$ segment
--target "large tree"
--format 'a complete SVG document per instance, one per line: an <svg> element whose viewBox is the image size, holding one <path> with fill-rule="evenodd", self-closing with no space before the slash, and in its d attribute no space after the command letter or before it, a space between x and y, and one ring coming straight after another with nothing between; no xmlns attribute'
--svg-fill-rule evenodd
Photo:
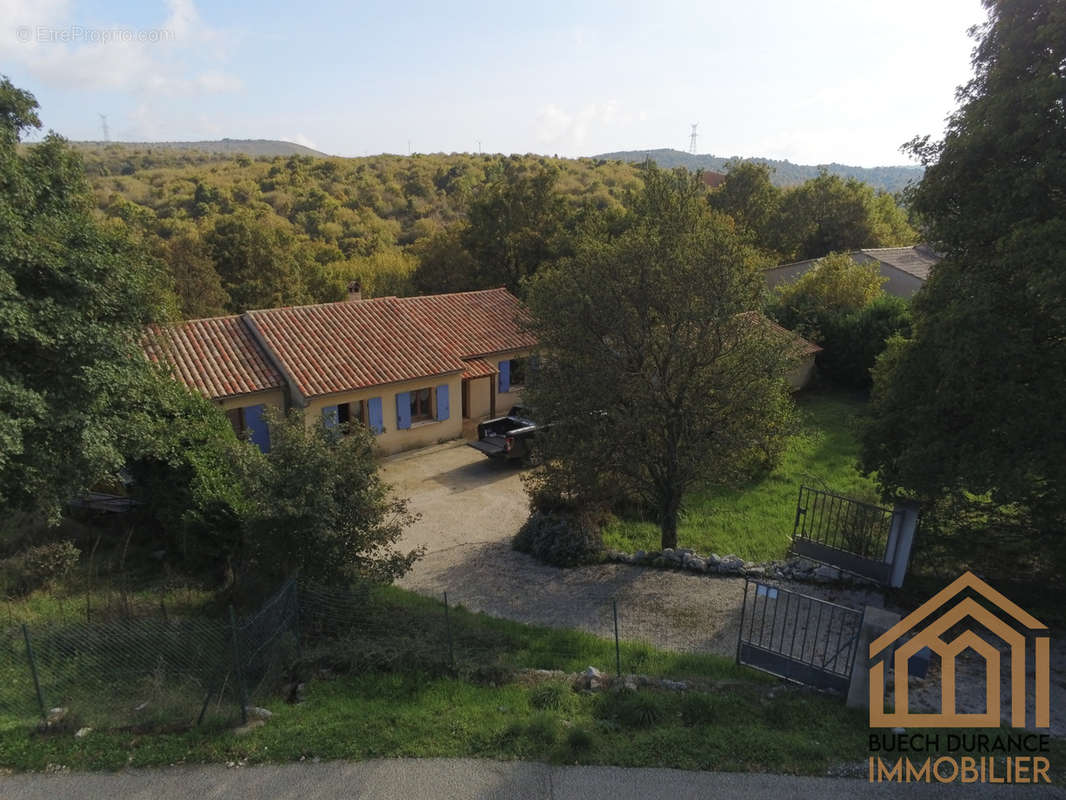
<svg viewBox="0 0 1066 800"><path fill-rule="evenodd" d="M128 399L139 394L148 369L137 342L143 324L161 311L163 294L157 290L159 275L151 260L117 229L101 226L94 217L80 160L61 138L51 133L40 143L20 151L19 138L27 128L40 128L35 98L3 78L0 82L0 508L40 509L55 519L67 498L122 465L132 426Z"/></svg>
<svg viewBox="0 0 1066 800"><path fill-rule="evenodd" d="M765 286L752 250L741 241L728 219L709 210L702 181L682 170L667 174L649 164L644 167L644 188L627 198L628 212L619 233L610 225L589 223L577 240L575 255L539 272L529 283L530 323L543 351L538 367L530 372L526 398L541 417L554 423L546 440L546 480L567 483L560 491L583 493L591 502L620 493L639 498L659 515L663 547L676 547L678 522L686 492L699 481L729 483L774 460L789 421L791 405L784 379L791 348L756 312Z"/></svg>
<svg viewBox="0 0 1066 800"><path fill-rule="evenodd" d="M968 497L1011 509L1009 516L1027 527L1029 534L1061 548L1066 517L1066 197L1066 5L1048 0L986 0L989 16L973 54L974 78L957 93L961 103L940 143L918 138L910 145L926 165L925 177L911 200L926 225L929 239L944 256L915 300L916 324L913 339L896 341L878 367L873 398L873 420L864 438L863 463L876 474L886 490L910 492L933 503ZM1043 549L1031 538L1032 552Z"/></svg>
<svg viewBox="0 0 1066 800"><path fill-rule="evenodd" d="M841 252L868 247L894 246L912 244L917 236L909 226L906 215L891 195L877 193L867 184L852 178L844 179L823 171L818 176L784 193L767 242L787 259L819 258L831 252Z"/></svg>

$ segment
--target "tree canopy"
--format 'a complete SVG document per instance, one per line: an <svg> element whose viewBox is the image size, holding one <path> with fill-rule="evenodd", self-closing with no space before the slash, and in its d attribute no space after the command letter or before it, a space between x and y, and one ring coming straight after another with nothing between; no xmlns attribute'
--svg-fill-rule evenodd
<svg viewBox="0 0 1066 800"><path fill-rule="evenodd" d="M143 324L165 312L160 275L149 255L121 230L97 222L80 160L61 138L51 133L42 142L23 152L17 144L25 129L39 126L34 97L0 79L0 388L0 506L42 510L55 519L64 501L123 464L127 443L136 436L137 419L129 399L141 394L148 367L137 343Z"/></svg>
<svg viewBox="0 0 1066 800"><path fill-rule="evenodd" d="M934 504L947 498L989 501L1009 511L1014 524L1026 528L1034 553L1042 544L1056 547L1061 561L1066 513L1066 427L1062 411L1066 404L1066 98L1066 7L1049 0L986 0L989 17L973 55L974 77L958 94L961 105L951 117L944 140L915 139L911 146L926 165L925 178L912 196L915 208L926 224L930 241L944 256L915 300L914 338L895 342L878 367L873 395L872 422L864 438L863 464L876 472L886 491L911 493Z"/></svg>
<svg viewBox="0 0 1066 800"><path fill-rule="evenodd" d="M686 491L699 480L728 483L774 461L789 423L791 404L784 377L790 360L789 343L778 338L757 313L765 285L754 252L737 237L729 220L709 209L701 180L685 172L663 173L650 164L644 167L644 186L626 199L627 212L618 232L603 220L591 221L577 235L574 255L538 272L527 285L532 327L540 342L541 360L528 378L525 399L542 419L553 421L545 446L546 469L534 494L578 496L580 502L598 503L621 494L640 499L659 515L663 547L676 547L677 524Z"/></svg>

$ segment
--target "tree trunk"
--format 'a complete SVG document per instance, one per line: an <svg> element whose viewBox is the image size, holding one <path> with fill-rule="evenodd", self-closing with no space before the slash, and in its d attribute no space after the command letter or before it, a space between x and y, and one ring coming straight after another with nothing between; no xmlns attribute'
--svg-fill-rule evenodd
<svg viewBox="0 0 1066 800"><path fill-rule="evenodd" d="M663 505L661 519L661 549L667 548L676 549L678 543L677 538L677 528L680 509L680 498L672 493L666 500Z"/></svg>

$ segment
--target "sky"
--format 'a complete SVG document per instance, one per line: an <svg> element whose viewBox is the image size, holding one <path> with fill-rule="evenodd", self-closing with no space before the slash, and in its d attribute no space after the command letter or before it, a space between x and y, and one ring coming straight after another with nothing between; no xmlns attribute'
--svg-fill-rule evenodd
<svg viewBox="0 0 1066 800"><path fill-rule="evenodd" d="M102 140L102 113L112 140L140 141L260 138L294 141L334 155L357 156L387 152L494 152L581 156L621 150L688 149L691 124L698 123L697 152L726 156L760 156L807 164L835 162L864 166L914 163L899 147L917 135L939 136L955 104L954 89L968 80L973 42L966 31L986 18L979 0L664 0L637 2L319 2L152 0L102 3L73 0L0 0L0 72L38 97L43 125L73 140Z"/></svg>

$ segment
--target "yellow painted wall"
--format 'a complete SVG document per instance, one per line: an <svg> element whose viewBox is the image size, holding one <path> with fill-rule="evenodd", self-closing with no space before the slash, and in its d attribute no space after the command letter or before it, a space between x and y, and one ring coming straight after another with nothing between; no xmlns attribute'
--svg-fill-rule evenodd
<svg viewBox="0 0 1066 800"><path fill-rule="evenodd" d="M499 392L499 379L497 375L493 379L493 388L496 393L496 409L498 417L507 414L511 407L521 403L521 388L506 392ZM533 352L530 350L521 350L493 357L491 361L498 366L499 362L509 360L513 358L522 358L527 357Z"/></svg>
<svg viewBox="0 0 1066 800"><path fill-rule="evenodd" d="M472 419L480 419L488 416L490 412L491 395L496 389L498 378L495 376L491 376L469 380L469 398L468 417Z"/></svg>
<svg viewBox="0 0 1066 800"><path fill-rule="evenodd" d="M280 409L284 409L284 395L283 390L277 389L237 396L215 401L224 411L263 404Z"/></svg>
<svg viewBox="0 0 1066 800"><path fill-rule="evenodd" d="M323 408L343 403L380 397L382 401L382 411L384 432L376 436L376 446L379 451L387 454L427 446L459 437L462 431L461 388L461 374L439 376L369 388L353 392L316 397L310 400L305 412L309 425L321 418ZM449 386L449 419L440 421L434 420L413 423L410 429L402 430L397 428L396 394L423 388L435 388L443 383Z"/></svg>
<svg viewBox="0 0 1066 800"><path fill-rule="evenodd" d="M813 376L815 365L815 354L811 354L803 358L803 362L789 373L788 380L793 391L798 391L806 387Z"/></svg>

